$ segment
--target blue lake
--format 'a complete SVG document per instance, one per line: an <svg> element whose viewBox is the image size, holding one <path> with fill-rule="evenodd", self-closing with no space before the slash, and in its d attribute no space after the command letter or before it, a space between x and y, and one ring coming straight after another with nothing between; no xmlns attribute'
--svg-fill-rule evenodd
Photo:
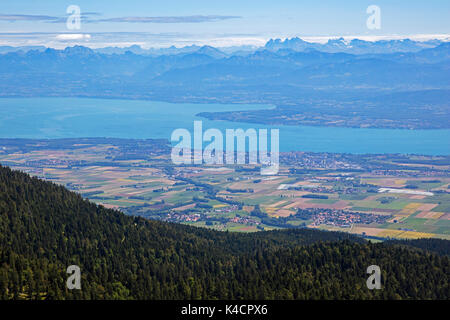
<svg viewBox="0 0 450 320"><path fill-rule="evenodd" d="M200 112L212 111L253 110L273 107L261 105L203 104L176 104L161 102L134 100L120 100L73 98L0 98L0 138L63 138L86 137L147 138L161 138L170 139L173 129L184 128L193 132L193 120L203 120L203 130L210 128L217 128L225 134L225 129L248 128L263 129L280 128L280 151L291 151L336 152L343 153L409 153L435 155L450 155L450 130L414 130L346 128L299 126L268 126L255 124L208 120L194 115Z"/></svg>

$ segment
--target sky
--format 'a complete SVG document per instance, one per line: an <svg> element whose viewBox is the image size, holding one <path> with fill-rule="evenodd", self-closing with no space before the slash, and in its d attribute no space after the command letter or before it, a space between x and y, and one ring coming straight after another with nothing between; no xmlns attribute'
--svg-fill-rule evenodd
<svg viewBox="0 0 450 320"><path fill-rule="evenodd" d="M219 47L241 45L261 46L270 38L289 38L297 36L309 41L325 41L330 38L342 37L371 40L395 38L408 38L423 40L433 38L450 39L450 0L409 1L389 0L316 0L312 1L292 0L225 0L221 1L209 0L128 0L124 1L110 0L20 0L12 1L0 0L0 45L22 46L27 45L42 45L59 48L77 44L93 47L140 45L145 48L192 45L211 45ZM79 6L81 13L80 29L69 29L66 22L69 16L67 10L70 5ZM366 11L372 4L380 9L379 29L368 28L366 21L373 14Z"/></svg>

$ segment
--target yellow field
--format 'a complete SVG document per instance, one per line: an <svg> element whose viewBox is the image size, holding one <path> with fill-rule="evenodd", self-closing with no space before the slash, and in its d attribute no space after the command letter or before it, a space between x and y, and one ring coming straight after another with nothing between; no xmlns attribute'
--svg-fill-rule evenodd
<svg viewBox="0 0 450 320"><path fill-rule="evenodd" d="M428 211L424 211L422 212L416 216L417 218L432 219L438 219L445 214L443 213L445 212L438 212Z"/></svg>
<svg viewBox="0 0 450 320"><path fill-rule="evenodd" d="M400 214L406 214L410 215L416 212L418 208L422 206L424 204L422 203L418 203L412 202L414 203L410 203L403 208L400 212Z"/></svg>
<svg viewBox="0 0 450 320"><path fill-rule="evenodd" d="M226 207L229 205L221 204L217 204L212 207L214 208L219 208Z"/></svg>
<svg viewBox="0 0 450 320"><path fill-rule="evenodd" d="M265 213L272 214L277 210L277 208L271 207L270 207L263 207L263 209L267 212Z"/></svg>
<svg viewBox="0 0 450 320"><path fill-rule="evenodd" d="M410 239L427 238L431 238L435 236L434 234L430 233L419 232L411 231L395 230L391 230L385 229L377 234L377 236L382 237L398 238L405 239Z"/></svg>
<svg viewBox="0 0 450 320"><path fill-rule="evenodd" d="M272 215L275 217L287 217L293 214L295 214L295 212L288 210L280 209L282 210L278 210Z"/></svg>

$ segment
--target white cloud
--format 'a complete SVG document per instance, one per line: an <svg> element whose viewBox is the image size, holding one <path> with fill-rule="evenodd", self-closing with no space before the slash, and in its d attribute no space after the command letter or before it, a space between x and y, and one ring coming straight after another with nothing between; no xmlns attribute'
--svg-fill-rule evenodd
<svg viewBox="0 0 450 320"><path fill-rule="evenodd" d="M76 34L69 33L65 34L60 34L56 35L56 39L59 40L65 41L72 40L87 40L91 39L91 35L89 34Z"/></svg>

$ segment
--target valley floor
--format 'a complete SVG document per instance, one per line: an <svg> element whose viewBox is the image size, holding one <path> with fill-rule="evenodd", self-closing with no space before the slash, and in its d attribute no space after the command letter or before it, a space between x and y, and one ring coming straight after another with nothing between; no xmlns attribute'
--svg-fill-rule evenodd
<svg viewBox="0 0 450 320"><path fill-rule="evenodd" d="M1 139L0 144L0 163L62 185L105 207L119 209L125 213L155 219L223 230L246 232L284 228L312 228L342 231L377 239L396 238L400 239L433 238L450 239L450 157L405 156L401 155L352 155L292 152L281 154L281 168L277 176L261 176L258 166L176 166L171 163L168 145L162 140L78 139L44 140L19 140Z"/></svg>

